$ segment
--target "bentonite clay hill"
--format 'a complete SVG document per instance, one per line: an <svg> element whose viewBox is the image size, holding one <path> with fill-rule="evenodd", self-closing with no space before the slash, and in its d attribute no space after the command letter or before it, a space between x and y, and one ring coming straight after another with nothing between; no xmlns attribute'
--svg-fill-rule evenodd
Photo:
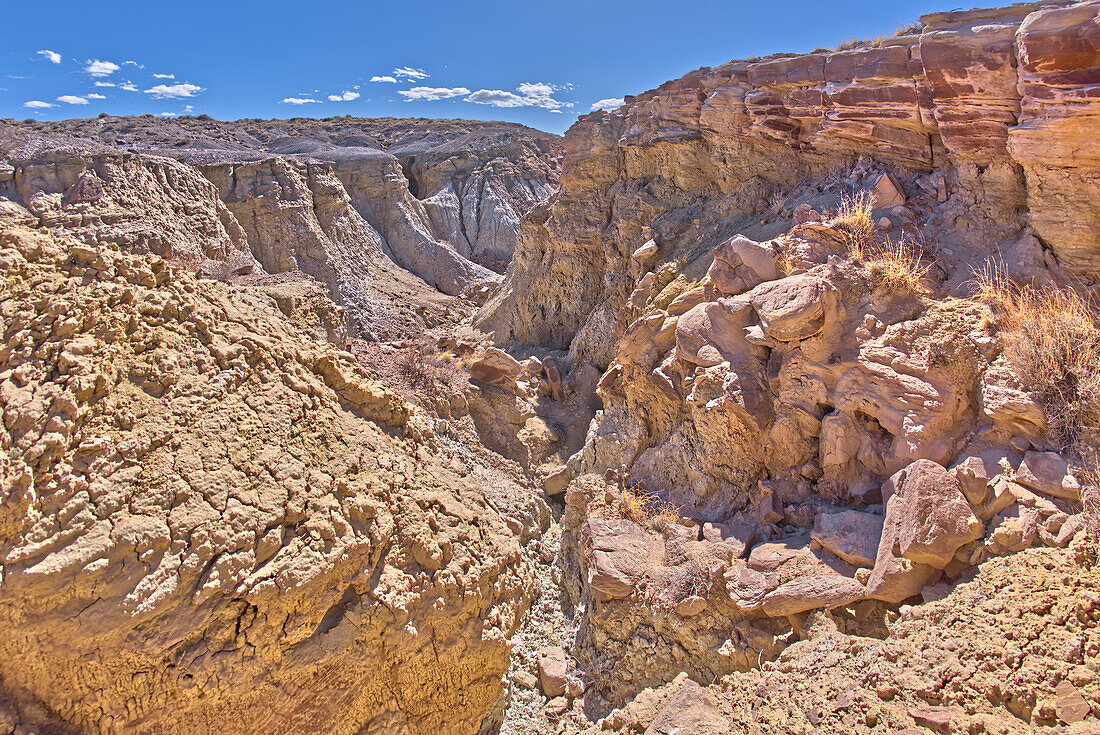
<svg viewBox="0 0 1100 735"><path fill-rule="evenodd" d="M699 70L580 120L561 139L511 124L429 120L162 121L147 117L0 125L0 733L644 733L648 735L915 733L1084 735L1100 732L1100 295L1100 2L1051 1L928 15L893 36L839 50L738 61Z"/></svg>

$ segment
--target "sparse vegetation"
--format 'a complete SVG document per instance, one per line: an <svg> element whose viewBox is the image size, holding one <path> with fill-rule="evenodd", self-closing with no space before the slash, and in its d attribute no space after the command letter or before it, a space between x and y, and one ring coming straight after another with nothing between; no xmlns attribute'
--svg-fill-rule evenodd
<svg viewBox="0 0 1100 735"><path fill-rule="evenodd" d="M887 240L882 246L873 246L864 254L873 280L892 289L920 293L927 291L923 281L933 263L924 259L920 249L904 240L894 242Z"/></svg>
<svg viewBox="0 0 1100 735"><path fill-rule="evenodd" d="M840 233L843 244L851 257L857 260L864 260L869 250L876 242L875 225L872 215L872 202L870 194L866 192L860 192L856 194L845 194L841 199L837 209L829 224Z"/></svg>
<svg viewBox="0 0 1100 735"><path fill-rule="evenodd" d="M448 394L457 381L457 371L453 364L437 352L433 344L424 338L413 342L402 349L397 360L398 371L403 381L415 392L423 393L431 397L443 396Z"/></svg>
<svg viewBox="0 0 1100 735"><path fill-rule="evenodd" d="M657 494L647 490L636 483L620 482L614 506L616 512L622 517L644 526L652 525L662 530L665 526L679 522L681 515L677 507Z"/></svg>
<svg viewBox="0 0 1100 735"><path fill-rule="evenodd" d="M976 274L977 298L989 304L993 311L996 327L1002 334L1005 356L1016 375L1041 405L1047 417L1049 437L1080 466L1093 468L1097 463L1097 448L1100 444L1100 314L1095 303L1074 289L1045 288L1041 290L1011 282L1000 267L990 266Z"/></svg>

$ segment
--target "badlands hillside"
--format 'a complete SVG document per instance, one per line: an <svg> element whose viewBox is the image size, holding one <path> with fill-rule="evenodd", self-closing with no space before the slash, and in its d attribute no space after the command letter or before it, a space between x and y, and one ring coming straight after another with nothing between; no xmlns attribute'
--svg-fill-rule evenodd
<svg viewBox="0 0 1100 735"><path fill-rule="evenodd" d="M888 38L701 69L580 120L561 138L509 123L343 118L286 121L128 118L0 124L0 734L167 733L560 733L731 734L1100 733L1100 2L1047 1L928 15Z"/></svg>

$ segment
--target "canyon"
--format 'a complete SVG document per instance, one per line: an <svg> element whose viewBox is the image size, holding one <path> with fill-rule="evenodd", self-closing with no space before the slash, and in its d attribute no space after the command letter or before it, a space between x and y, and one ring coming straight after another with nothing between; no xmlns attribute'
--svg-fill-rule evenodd
<svg viewBox="0 0 1100 735"><path fill-rule="evenodd" d="M1044 0L1000 8L931 13L887 38L702 68L577 121L562 138L511 123L351 118L221 121L200 117L0 122L0 621L0 733L647 733L1092 733L1100 726L1100 202L1100 1Z"/></svg>

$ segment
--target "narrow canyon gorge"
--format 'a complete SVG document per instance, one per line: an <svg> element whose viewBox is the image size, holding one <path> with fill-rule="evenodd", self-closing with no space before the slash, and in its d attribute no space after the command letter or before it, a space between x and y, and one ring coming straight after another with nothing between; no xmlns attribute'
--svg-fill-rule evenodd
<svg viewBox="0 0 1100 735"><path fill-rule="evenodd" d="M136 116L0 124L0 735L265 733L657 735L915 733L1089 735L1100 723L1100 0L1041 0L998 8L930 13L889 37L702 68L578 120L563 137L507 122L349 117L274 120Z"/></svg>

